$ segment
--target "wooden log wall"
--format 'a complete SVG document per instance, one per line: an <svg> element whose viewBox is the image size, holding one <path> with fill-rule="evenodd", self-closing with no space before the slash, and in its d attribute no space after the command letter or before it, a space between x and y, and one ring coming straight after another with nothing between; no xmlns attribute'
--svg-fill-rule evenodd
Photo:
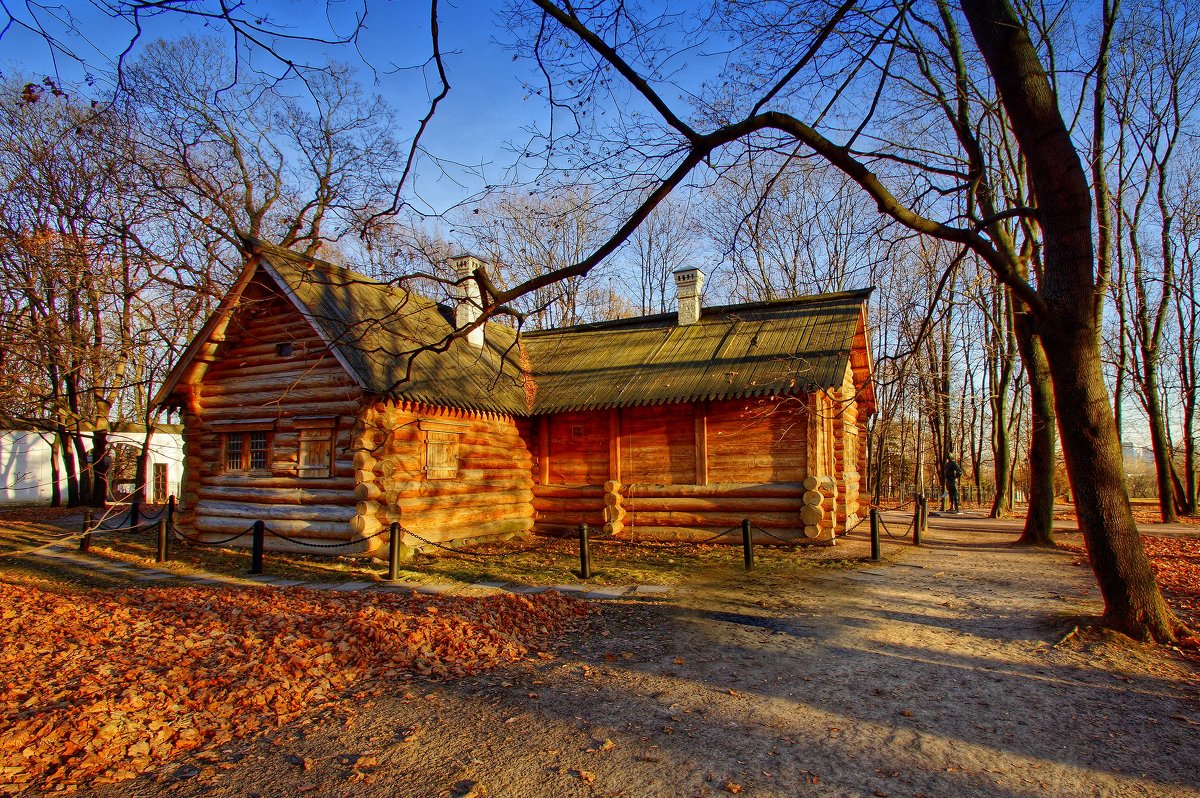
<svg viewBox="0 0 1200 798"><path fill-rule="evenodd" d="M358 534L370 537L396 520L416 535L434 543L459 544L485 538L525 533L533 528L533 458L530 446L533 436L531 421L495 414L466 412L401 401L378 401L364 410L356 437L355 462L358 483L353 494L357 501L352 525ZM452 478L433 478L427 470L428 446L431 433L451 437L457 468ZM404 542L416 550L431 547L413 535Z"/></svg>
<svg viewBox="0 0 1200 798"><path fill-rule="evenodd" d="M835 524L836 531L840 533L856 524L860 517L860 498L862 490L862 475L865 471L865 463L859 463L865 455L865 448L862 442L866 436L859 423L859 404L852 370L848 365L842 387L836 393L834 398L841 410L835 420L834 435L835 471L840 499Z"/></svg>
<svg viewBox="0 0 1200 798"><path fill-rule="evenodd" d="M564 531L585 522L610 534L646 539L681 539L703 537L739 524L746 516L763 528L791 535L802 533L803 480L807 475L807 438L810 413L803 398L741 400L628 408L555 416L539 426L549 430L548 445L539 445L547 461L534 468L533 504L539 531ZM577 445L580 428L607 437ZM552 481L570 475L573 483L542 482L539 476L547 474ZM574 438L555 431L575 426ZM601 454L607 457L606 469L601 475Z"/></svg>
<svg viewBox="0 0 1200 798"><path fill-rule="evenodd" d="M352 435L360 404L361 391L303 317L269 285L257 279L245 291L242 304L224 330L224 339L207 370L184 388L190 398L185 413L185 476L181 492L181 522L205 539L227 537L261 519L273 530L302 540L324 543L355 540L350 523L355 513ZM267 467L262 470L227 472L223 461L222 435L236 434L251 427L268 435ZM328 478L298 477L299 430L316 425L332 430L333 454ZM270 535L266 541L271 548L295 549ZM349 547L344 553L361 553L364 547ZM235 543L250 546L249 534Z"/></svg>
<svg viewBox="0 0 1200 798"><path fill-rule="evenodd" d="M808 475L807 446L809 414L806 397L771 398L731 400L709 403L706 414L706 434L708 446L708 476L710 481L720 483L759 483L799 481Z"/></svg>
<svg viewBox="0 0 1200 798"><path fill-rule="evenodd" d="M549 437L549 484L572 485L602 484L610 478L608 413L604 411L559 413L546 418L544 427Z"/></svg>

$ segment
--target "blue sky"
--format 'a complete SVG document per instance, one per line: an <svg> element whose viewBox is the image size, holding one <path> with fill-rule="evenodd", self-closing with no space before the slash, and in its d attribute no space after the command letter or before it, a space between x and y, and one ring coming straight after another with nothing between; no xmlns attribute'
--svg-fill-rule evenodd
<svg viewBox="0 0 1200 798"><path fill-rule="evenodd" d="M525 70L497 40L504 36L492 4L468 0L457 3L442 2L439 7L441 42L452 91L440 107L424 142L435 155L469 166L482 165L487 182L500 182L513 158L506 145L524 141L523 129L540 114L541 103L526 100L519 77ZM406 140L412 135L436 85L432 68L420 69L430 53L429 8L425 0L367 0L365 26L355 47L284 44L287 55L319 65L333 58L358 66L364 86L386 98L397 111L397 139ZM87 73L96 77L95 93L101 96L110 84L116 56L128 46L134 29L127 21L111 19L84 0L66 0L67 13L58 18L43 16L40 23L55 34L62 48L85 60L83 64L59 52L56 59L44 40L16 26L0 40L0 65L5 73L28 76L55 75L66 84L82 84ZM352 14L362 7L354 0L333 0L327 5L311 0L270 0L250 5L296 33L328 36L331 28L344 32L352 29ZM182 36L190 32L219 36L232 47L232 38L226 28L173 12L144 19L141 41ZM462 188L440 178L435 186L430 169L418 176L417 189L440 206L457 201L482 184ZM264 69L278 70L279 64L264 63ZM336 16L327 19L326 7Z"/></svg>

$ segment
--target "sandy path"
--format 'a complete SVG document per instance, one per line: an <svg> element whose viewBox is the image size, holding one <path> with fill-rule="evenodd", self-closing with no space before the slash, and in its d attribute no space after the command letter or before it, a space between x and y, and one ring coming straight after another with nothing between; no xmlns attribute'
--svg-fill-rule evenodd
<svg viewBox="0 0 1200 798"><path fill-rule="evenodd" d="M856 570L816 569L800 584L765 583L754 575L721 577L661 603L609 603L577 642L554 659L468 681L396 686L346 718L317 720L301 737L229 749L226 763L193 763L105 791L101 795L329 796L686 796L739 794L749 796L1200 796L1200 701L1193 671L1152 648L1099 642L1053 646L1080 616L1100 610L1089 569L1072 565L1071 554L1008 548L1011 532L933 530L923 550L890 546L897 563Z"/></svg>

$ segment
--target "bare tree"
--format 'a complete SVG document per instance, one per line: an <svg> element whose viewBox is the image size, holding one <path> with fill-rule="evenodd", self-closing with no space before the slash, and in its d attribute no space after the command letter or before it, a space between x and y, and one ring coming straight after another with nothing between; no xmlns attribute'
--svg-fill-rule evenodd
<svg viewBox="0 0 1200 798"><path fill-rule="evenodd" d="M1146 8L1118 31L1118 54L1113 66L1115 90L1109 96L1120 142L1117 157L1117 252L1121 285L1116 298L1123 303L1122 315L1131 322L1123 328L1129 376L1147 418L1156 470L1160 512L1164 522L1174 521L1185 500L1175 470L1162 386L1163 357L1174 304L1179 255L1173 228L1177 221L1176 178L1177 151L1188 120L1200 102L1200 23L1187 8L1172 5Z"/></svg>
<svg viewBox="0 0 1200 798"><path fill-rule="evenodd" d="M627 255L632 262L628 275L624 280L631 294L638 299L641 313L646 314L666 312L670 307L674 290L672 274L675 269L694 265L700 251L696 243L698 235L689 204L667 201L656 208L630 238Z"/></svg>
<svg viewBox="0 0 1200 798"><path fill-rule="evenodd" d="M535 284L542 275L558 272L576 262L597 245L603 226L601 212L587 191L552 190L541 196L517 191L494 194L464 218L455 230L470 243L466 245L491 264L488 275L495 285ZM511 306L519 315L519 321L535 328L560 327L613 316L613 310L600 273L595 272L552 281L515 296Z"/></svg>
<svg viewBox="0 0 1200 798"><path fill-rule="evenodd" d="M138 119L141 136L138 162L164 206L207 230L207 236L238 250L244 238L258 238L314 255L325 243L359 230L390 198L396 175L392 168L402 159L399 146L390 136L390 111L380 98L364 96L348 67L333 65L298 85L286 82L237 81L234 62L220 57L217 41L187 37L177 41L154 41L128 70L125 104Z"/></svg>
<svg viewBox="0 0 1200 798"><path fill-rule="evenodd" d="M0 203L0 267L8 307L6 368L18 367L25 376L24 422L53 432L66 471L69 503L103 503L108 496L109 432L117 408L134 379L133 366L145 338L158 335L146 326L145 310L163 295L150 296L159 259L145 241L153 226L164 224L150 205L128 157L135 146L128 118L72 100L50 81L41 86L8 84L0 95L0 123L4 141L0 148L0 176L6 189Z"/></svg>
<svg viewBox="0 0 1200 798"><path fill-rule="evenodd" d="M700 215L702 228L722 257L728 294L742 300L761 300L843 290L868 284L878 269L886 241L881 232L883 221L867 200L842 173L821 162L799 161L771 153L727 169L706 192Z"/></svg>

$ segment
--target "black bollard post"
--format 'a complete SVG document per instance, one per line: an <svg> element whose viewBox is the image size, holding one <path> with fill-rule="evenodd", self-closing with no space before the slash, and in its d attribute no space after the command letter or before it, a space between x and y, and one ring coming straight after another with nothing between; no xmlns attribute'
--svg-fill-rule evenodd
<svg viewBox="0 0 1200 798"><path fill-rule="evenodd" d="M265 541L265 523L260 520L254 522L253 527L252 550L252 558L250 572L251 575L261 575L263 572L263 560Z"/></svg>
<svg viewBox="0 0 1200 798"><path fill-rule="evenodd" d="M880 561L881 555L879 529L879 520L877 508L872 507L869 511L869 520L871 543L871 561Z"/></svg>
<svg viewBox="0 0 1200 798"><path fill-rule="evenodd" d="M748 571L752 570L754 566L753 557L753 545L749 519L744 519L741 523L743 544L744 570Z"/></svg>
<svg viewBox="0 0 1200 798"><path fill-rule="evenodd" d="M920 545L921 541L922 507L922 497L918 493L914 500L913 523L912 521L913 533L913 545Z"/></svg>
<svg viewBox="0 0 1200 798"><path fill-rule="evenodd" d="M168 497L166 515L169 526L173 526L176 512L176 498L173 494Z"/></svg>
<svg viewBox="0 0 1200 798"><path fill-rule="evenodd" d="M169 559L168 550L168 529L166 517L159 519L157 528L158 536L157 562L164 562Z"/></svg>
<svg viewBox="0 0 1200 798"><path fill-rule="evenodd" d="M580 561L580 578L585 579L591 579L591 570L589 540L589 527L587 523L581 523L579 527Z"/></svg>
<svg viewBox="0 0 1200 798"><path fill-rule="evenodd" d="M395 582L399 580L401 535L401 530L399 522L392 522L390 526L389 551L389 564L388 581Z"/></svg>
<svg viewBox="0 0 1200 798"><path fill-rule="evenodd" d="M927 499L922 496L918 498L914 525L913 544L919 546L922 542L922 534L925 528L926 521Z"/></svg>
<svg viewBox="0 0 1200 798"><path fill-rule="evenodd" d="M131 502L127 525L131 531L136 532L140 522L140 518L141 514L140 509L140 504L137 498L134 498Z"/></svg>
<svg viewBox="0 0 1200 798"><path fill-rule="evenodd" d="M91 510L85 510L82 531L82 535L79 542L79 552L86 553L90 550L92 522L92 514Z"/></svg>

